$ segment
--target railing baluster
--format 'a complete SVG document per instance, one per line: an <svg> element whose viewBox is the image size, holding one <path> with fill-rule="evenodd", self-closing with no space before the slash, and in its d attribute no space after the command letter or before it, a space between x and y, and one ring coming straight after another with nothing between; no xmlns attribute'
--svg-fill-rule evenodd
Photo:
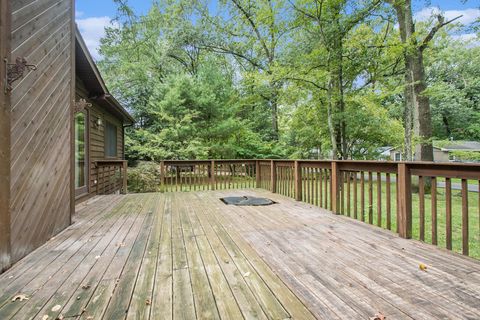
<svg viewBox="0 0 480 320"><path fill-rule="evenodd" d="M468 200L468 180L464 179L462 179L461 183L462 209L462 253L465 255L469 255L469 223Z"/></svg>
<svg viewBox="0 0 480 320"><path fill-rule="evenodd" d="M369 198L368 209L368 222L369 224L373 224L373 174L370 170L368 173L368 194Z"/></svg>
<svg viewBox="0 0 480 320"><path fill-rule="evenodd" d="M319 179L318 184L318 191L319 195L318 200L318 206L321 207L323 206L323 170L324 169L320 168L318 170L318 175Z"/></svg>
<svg viewBox="0 0 480 320"><path fill-rule="evenodd" d="M365 178L364 171L361 171L361 193L361 220L362 222L365 221Z"/></svg>
<svg viewBox="0 0 480 320"><path fill-rule="evenodd" d="M386 173L386 226L388 230L391 230L391 180L390 173Z"/></svg>
<svg viewBox="0 0 480 320"><path fill-rule="evenodd" d="M306 168L307 170L307 182L306 180L307 186L307 203L310 203L310 177L311 179L310 174L310 167Z"/></svg>
<svg viewBox="0 0 480 320"><path fill-rule="evenodd" d="M452 250L452 205L451 200L452 202L451 195L451 180L450 178L446 178L445 183L445 192L446 214L446 247L448 250Z"/></svg>
<svg viewBox="0 0 480 320"><path fill-rule="evenodd" d="M340 176L339 174L340 184L339 182L340 191L339 189L340 195L340 213L343 215L345 215L345 190L346 178L345 180L346 172L344 171L340 171Z"/></svg>
<svg viewBox="0 0 480 320"><path fill-rule="evenodd" d="M357 176L357 171L353 172L353 209L353 213L354 219L358 219L358 214L357 209L358 205L357 198Z"/></svg>
<svg viewBox="0 0 480 320"><path fill-rule="evenodd" d="M425 195L424 178L423 176L419 176L419 237L421 241L425 241Z"/></svg>
<svg viewBox="0 0 480 320"><path fill-rule="evenodd" d="M396 232L399 233L400 231L400 213L399 215L400 209L400 203L399 180L399 176L398 172L395 176L396 186Z"/></svg>
<svg viewBox="0 0 480 320"><path fill-rule="evenodd" d="M382 187L381 189L382 183L382 177L380 172L377 172L377 226L381 227L382 225Z"/></svg>
<svg viewBox="0 0 480 320"><path fill-rule="evenodd" d="M350 218L351 216L351 201L350 196L351 198L350 191L351 186L350 183L351 176L350 175L350 171L348 171L347 173L346 171L347 181L347 194L346 192L347 200L347 214Z"/></svg>
<svg viewBox="0 0 480 320"><path fill-rule="evenodd" d="M313 167L311 167L310 170L310 183L311 189L310 187L311 199L311 204L314 205L315 203L315 171Z"/></svg>
<svg viewBox="0 0 480 320"><path fill-rule="evenodd" d="M437 237L437 197L436 182L436 178L432 176L431 181L431 218L432 238L432 244L437 245L438 242Z"/></svg>

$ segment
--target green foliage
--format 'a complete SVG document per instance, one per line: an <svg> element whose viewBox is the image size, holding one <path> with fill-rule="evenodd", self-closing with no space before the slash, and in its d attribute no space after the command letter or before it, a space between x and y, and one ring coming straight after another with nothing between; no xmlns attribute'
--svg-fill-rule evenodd
<svg viewBox="0 0 480 320"><path fill-rule="evenodd" d="M451 151L451 156L455 158L455 160L466 161L480 162L480 152L466 151L453 151L452 153Z"/></svg>
<svg viewBox="0 0 480 320"><path fill-rule="evenodd" d="M206 0L189 1L185 0L154 1L150 10L138 17L125 0L115 0L118 6L117 27L108 29L100 50L103 58L99 65L112 91L137 119L135 127L127 129L126 154L130 161L159 161L163 159L248 158L331 158L334 150L344 158L359 159L374 159L380 146L404 147L404 47L415 44L401 44L392 6L382 0L333 0L269 1L221 0L213 9ZM430 96L434 136L441 139L480 140L480 48L473 43L455 41L450 34L460 30L457 25L441 30L425 52L426 77L429 89L424 94ZM435 20L417 24L416 39L423 39Z"/></svg>
<svg viewBox="0 0 480 320"><path fill-rule="evenodd" d="M129 192L137 193L156 192L160 192L160 172L159 165L154 162L148 162L142 161L133 167L129 167L128 171L128 188Z"/></svg>
<svg viewBox="0 0 480 320"><path fill-rule="evenodd" d="M461 41L453 40L446 33L436 47L432 48L427 70L429 77L429 88L427 92L431 100L432 110L432 117L435 137L441 139L468 140L480 140L480 47Z"/></svg>

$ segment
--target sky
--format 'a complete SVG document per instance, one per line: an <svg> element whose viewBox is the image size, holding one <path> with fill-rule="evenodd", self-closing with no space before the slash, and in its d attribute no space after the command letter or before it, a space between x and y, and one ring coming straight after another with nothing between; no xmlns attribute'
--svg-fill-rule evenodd
<svg viewBox="0 0 480 320"><path fill-rule="evenodd" d="M116 12L116 8L113 0L76 0L76 22L89 49L95 59L99 59L98 47L101 39L104 34L104 28L109 25ZM459 22L466 24L471 23L480 16L480 0L469 0L465 1L459 0L414 0L415 6L414 5L415 15L417 20L425 20L429 18L433 12L442 11L447 19L463 15ZM129 3L134 9L136 13L145 13L151 5L151 0L130 0ZM466 33L458 36L464 39L470 39L476 36L473 34Z"/></svg>

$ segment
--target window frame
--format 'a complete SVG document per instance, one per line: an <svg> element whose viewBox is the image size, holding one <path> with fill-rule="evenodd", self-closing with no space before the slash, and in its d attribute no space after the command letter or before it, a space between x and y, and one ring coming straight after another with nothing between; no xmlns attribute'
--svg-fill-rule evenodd
<svg viewBox="0 0 480 320"><path fill-rule="evenodd" d="M104 155L106 159L117 159L119 154L118 149L118 126L114 123L110 121L106 120L105 119L104 134ZM115 149L115 154L113 155L108 154L109 147L108 130L108 126L112 126L115 130L115 146L114 151Z"/></svg>
<svg viewBox="0 0 480 320"><path fill-rule="evenodd" d="M85 127L84 132L84 160L85 164L84 165L85 185L77 188L75 185L75 199L85 195L89 193L90 187L90 157L89 159L90 153L89 147L90 125L90 114L89 110L83 110L74 114L73 125L76 126L76 117L79 113L83 113L85 117L84 124ZM76 135L74 136L72 149L75 150L76 146L75 138L76 140ZM77 165L76 162L76 158L74 155L75 166L74 171ZM73 181L74 186L76 183L76 181ZM76 174L75 177L76 180Z"/></svg>

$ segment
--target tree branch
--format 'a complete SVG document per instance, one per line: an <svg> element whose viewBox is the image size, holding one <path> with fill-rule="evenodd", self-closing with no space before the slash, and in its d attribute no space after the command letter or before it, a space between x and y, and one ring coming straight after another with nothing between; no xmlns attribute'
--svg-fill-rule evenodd
<svg viewBox="0 0 480 320"><path fill-rule="evenodd" d="M260 32L257 26L253 20L250 14L247 12L243 6L241 6L238 0L231 0L238 9L240 10L251 26L263 48L264 49L266 54L269 58L271 57L271 53L266 44L263 38L260 33Z"/></svg>
<svg viewBox="0 0 480 320"><path fill-rule="evenodd" d="M438 21L437 23L430 31L428 35L425 37L420 46L419 49L421 51L425 50L429 43L433 38L438 31L443 27L457 20L463 16L463 15L458 16L450 20L445 22L445 17L440 14L436 16Z"/></svg>
<svg viewBox="0 0 480 320"><path fill-rule="evenodd" d="M325 91L328 89L310 80L300 78L292 77L285 77L282 79L288 80L300 82L304 82L312 85L318 89Z"/></svg>

